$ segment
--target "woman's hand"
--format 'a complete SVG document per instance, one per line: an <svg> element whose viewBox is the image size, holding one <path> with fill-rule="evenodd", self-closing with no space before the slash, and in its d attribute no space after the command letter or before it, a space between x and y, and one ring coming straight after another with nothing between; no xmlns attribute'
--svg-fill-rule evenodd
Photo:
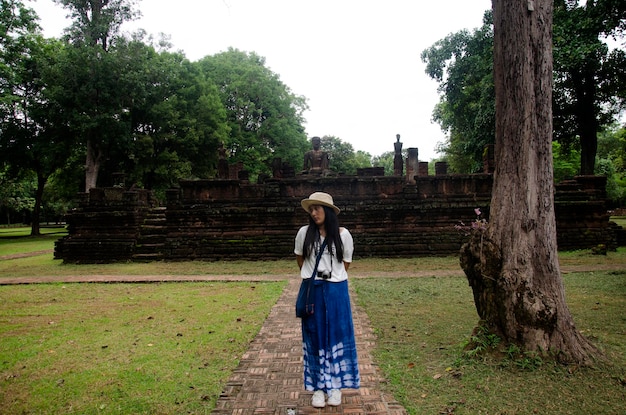
<svg viewBox="0 0 626 415"><path fill-rule="evenodd" d="M304 259L302 255L296 255L296 260L299 267L299 269L301 269L303 265L304 261Z"/></svg>

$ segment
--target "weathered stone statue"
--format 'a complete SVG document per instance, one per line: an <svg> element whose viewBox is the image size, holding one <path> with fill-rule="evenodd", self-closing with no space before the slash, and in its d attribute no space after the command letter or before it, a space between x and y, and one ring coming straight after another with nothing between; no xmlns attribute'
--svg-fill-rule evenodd
<svg viewBox="0 0 626 415"><path fill-rule="evenodd" d="M311 173L322 173L328 169L329 165L329 160L328 153L320 149L321 143L321 138L316 136L311 139L313 149L305 153L304 160L304 171Z"/></svg>
<svg viewBox="0 0 626 415"><path fill-rule="evenodd" d="M396 137L397 141L394 144L395 153L394 158L394 175L399 176L403 176L403 167L404 163L402 155L402 145L403 145L400 141L400 134L397 134Z"/></svg>

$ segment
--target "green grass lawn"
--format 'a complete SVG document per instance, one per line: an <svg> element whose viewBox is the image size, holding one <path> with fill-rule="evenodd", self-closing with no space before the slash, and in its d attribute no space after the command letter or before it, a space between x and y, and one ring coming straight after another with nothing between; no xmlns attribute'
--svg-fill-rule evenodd
<svg viewBox="0 0 626 415"><path fill-rule="evenodd" d="M464 347L478 319L473 303L471 289L464 278L456 277L378 279L374 278L354 280L360 305L366 310L377 336L374 358L389 381L385 387L413 414L626 414L626 264L621 271L573 273L564 276L568 303L579 329L605 353L609 363L592 369L557 365L530 355L521 355L511 349L511 356L501 360L484 357L471 358Z"/></svg>
<svg viewBox="0 0 626 415"><path fill-rule="evenodd" d="M0 227L0 257L7 255L11 255L53 249L55 241L67 234L67 231L61 227L41 227L41 236L30 237L30 228L19 227L3 228Z"/></svg>
<svg viewBox="0 0 626 415"><path fill-rule="evenodd" d="M165 283L143 284L43 284L23 286L0 286L0 414L202 414L210 412L231 372L258 331L281 292L285 282L272 283Z"/></svg>
<svg viewBox="0 0 626 415"><path fill-rule="evenodd" d="M70 284L64 283L0 286L0 414L131 414L210 413L222 388L283 289L285 281L269 283L238 282L126 284ZM602 350L608 361L593 368L562 366L513 351L501 361L484 356L471 357L464 348L477 321L470 288L459 270L458 258L356 259L350 270L358 304L367 312L378 340L373 355L387 381L383 386L413 414L626 414L626 249L622 248L605 256L583 251L558 253L563 269L567 301L578 328ZM266 261L150 263L145 264L65 265L46 254L24 258L0 260L0 276L67 275L163 275L230 274L249 275L270 274L294 276L296 261ZM8 245L32 239L33 246L20 245L19 252L50 250L54 240L13 235L9 244L0 236L0 252L9 252ZM433 276L414 277L418 272Z"/></svg>
<svg viewBox="0 0 626 415"><path fill-rule="evenodd" d="M623 227L626 228L626 216L614 216L610 218L610 220Z"/></svg>

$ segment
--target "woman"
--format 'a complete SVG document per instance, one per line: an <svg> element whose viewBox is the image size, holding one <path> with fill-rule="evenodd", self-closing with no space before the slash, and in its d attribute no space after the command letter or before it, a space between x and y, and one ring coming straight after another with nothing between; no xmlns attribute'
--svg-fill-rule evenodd
<svg viewBox="0 0 626 415"><path fill-rule="evenodd" d="M340 211L333 203L332 195L318 191L301 201L301 205L309 215L309 225L300 228L295 239L295 253L302 278L312 278L317 257L324 240L326 245L322 252L314 279L314 315L302 318L302 327L304 362L304 385L306 391L313 391L312 405L319 409L326 405L326 396L328 405L337 406L341 404L341 388L360 388L360 379L347 279L347 271L352 260L353 250L353 238L346 228L340 227L337 216Z"/></svg>

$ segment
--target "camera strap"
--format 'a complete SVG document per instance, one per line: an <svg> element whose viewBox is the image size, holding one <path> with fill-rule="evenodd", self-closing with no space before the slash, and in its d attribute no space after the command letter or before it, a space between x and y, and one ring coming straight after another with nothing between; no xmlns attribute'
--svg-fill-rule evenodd
<svg viewBox="0 0 626 415"><path fill-rule="evenodd" d="M316 262L313 270L312 277L313 278L315 278L317 273L317 271L321 257L326 246L327 242L326 238L325 238L317 255Z"/></svg>

